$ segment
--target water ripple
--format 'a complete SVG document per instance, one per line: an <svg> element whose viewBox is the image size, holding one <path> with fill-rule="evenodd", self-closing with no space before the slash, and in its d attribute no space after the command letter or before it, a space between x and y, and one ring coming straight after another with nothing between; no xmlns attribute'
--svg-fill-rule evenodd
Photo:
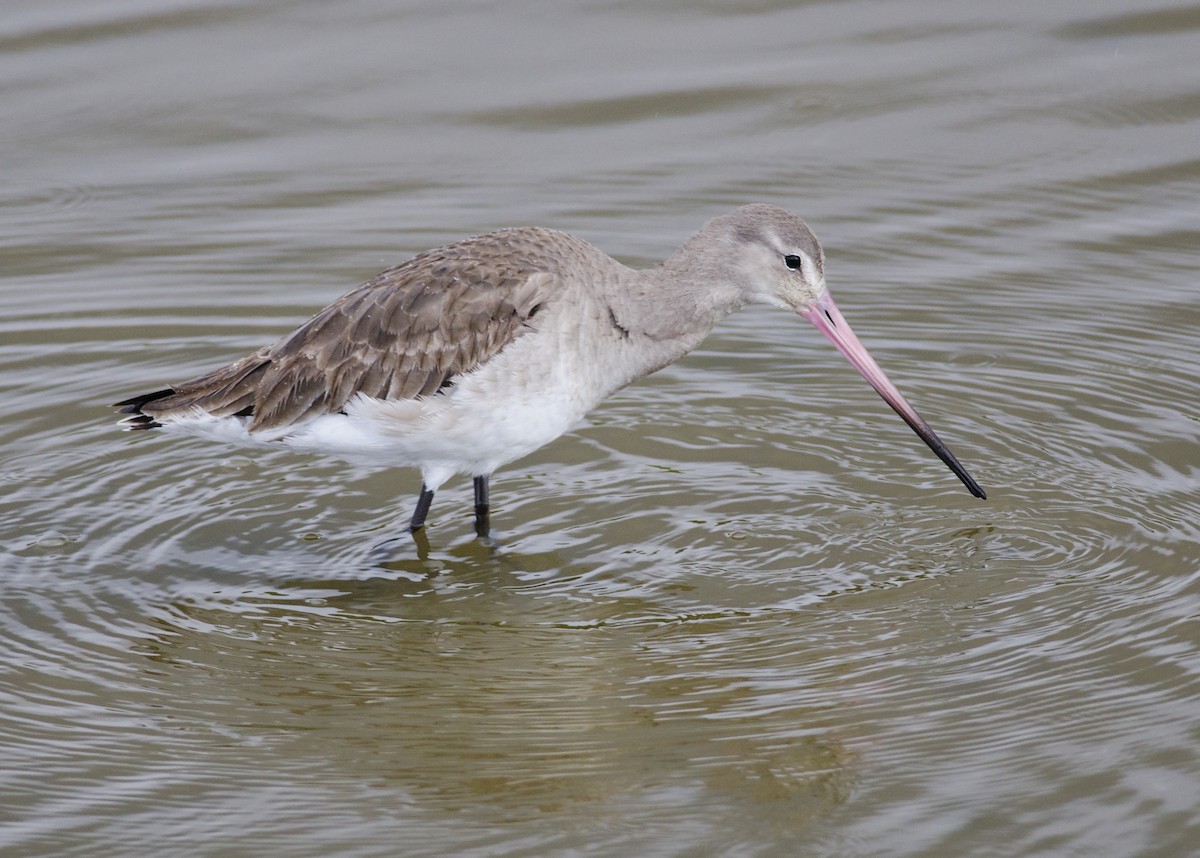
<svg viewBox="0 0 1200 858"><path fill-rule="evenodd" d="M0 291L0 558L2 851L71 855L254 848L272 854L393 854L399 841L419 854L968 854L1001 841L1012 854L1185 854L1195 809L1200 575L1197 248L1193 6L1113 13L1041 3L1020 26L998 9L896 3L864 19L839 5L765 2L746 9L593 4L580 17L526 16L500 39L486 13L421 2L409 10L186 4L153 15L20 11L0 36L14 89L7 150L17 182L0 195L6 288ZM420 248L481 227L529 221L575 229L630 262L653 264L704 217L755 199L801 208L825 242L833 291L863 340L991 495L978 503L801 319L748 307L687 359L613 397L582 429L495 477L495 551L472 538L469 483L440 491L424 548L403 532L419 484L416 475L345 467L282 451L237 451L193 440L116 432L107 402L220 363L270 340L356 280ZM627 68L594 46L611 32ZM567 73L546 75L545 45Z"/></svg>

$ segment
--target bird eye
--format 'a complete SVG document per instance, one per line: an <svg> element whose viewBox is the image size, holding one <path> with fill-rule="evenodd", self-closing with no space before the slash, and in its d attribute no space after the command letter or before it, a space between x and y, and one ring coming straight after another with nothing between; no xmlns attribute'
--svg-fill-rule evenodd
<svg viewBox="0 0 1200 858"><path fill-rule="evenodd" d="M784 260L785 263L788 268L794 270L798 270L802 269L802 258L797 255L785 255Z"/></svg>

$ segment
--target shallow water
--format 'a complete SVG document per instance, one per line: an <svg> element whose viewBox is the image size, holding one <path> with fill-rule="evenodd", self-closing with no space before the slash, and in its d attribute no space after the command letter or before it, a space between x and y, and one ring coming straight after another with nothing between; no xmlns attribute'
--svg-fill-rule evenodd
<svg viewBox="0 0 1200 858"><path fill-rule="evenodd" d="M1199 301L1200 5L1072 3L553 4L88 2L13 5L0 25L6 179L0 193L0 480L0 588L0 846L6 854L585 855L1185 855L1200 836L1200 655ZM472 541L467 480L438 493L424 559L401 533L420 482L413 474L115 431L107 403L216 366L274 338L359 281L421 249L492 227L533 223L573 230L630 264L652 265L709 217L751 200L778 203L805 216L825 244L832 291L865 343L991 495L976 502L809 326L783 312L753 307L727 321L696 353L603 404L588 426L498 474L492 485L499 552Z"/></svg>

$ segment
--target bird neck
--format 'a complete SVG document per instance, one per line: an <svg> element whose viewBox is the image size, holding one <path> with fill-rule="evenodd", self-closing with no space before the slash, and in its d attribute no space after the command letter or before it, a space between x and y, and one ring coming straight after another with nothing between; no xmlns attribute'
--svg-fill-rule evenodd
<svg viewBox="0 0 1200 858"><path fill-rule="evenodd" d="M731 275L707 259L688 253L686 245L657 267L636 272L640 287L630 290L633 315L643 332L656 339L679 338L701 340L722 319L745 305L746 299Z"/></svg>

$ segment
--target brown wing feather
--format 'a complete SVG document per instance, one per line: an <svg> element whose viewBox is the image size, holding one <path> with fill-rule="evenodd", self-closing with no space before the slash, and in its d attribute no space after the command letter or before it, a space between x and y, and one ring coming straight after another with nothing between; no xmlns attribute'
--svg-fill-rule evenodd
<svg viewBox="0 0 1200 858"><path fill-rule="evenodd" d="M532 326L531 319L558 289L553 245L578 241L558 232L524 227L479 236L421 254L381 274L332 303L291 334L243 359L148 398L126 399L127 411L158 420L199 408L216 416L250 415L249 430L279 430L319 414L340 412L355 394L392 399L407 399L435 394L461 375L484 363Z"/></svg>

